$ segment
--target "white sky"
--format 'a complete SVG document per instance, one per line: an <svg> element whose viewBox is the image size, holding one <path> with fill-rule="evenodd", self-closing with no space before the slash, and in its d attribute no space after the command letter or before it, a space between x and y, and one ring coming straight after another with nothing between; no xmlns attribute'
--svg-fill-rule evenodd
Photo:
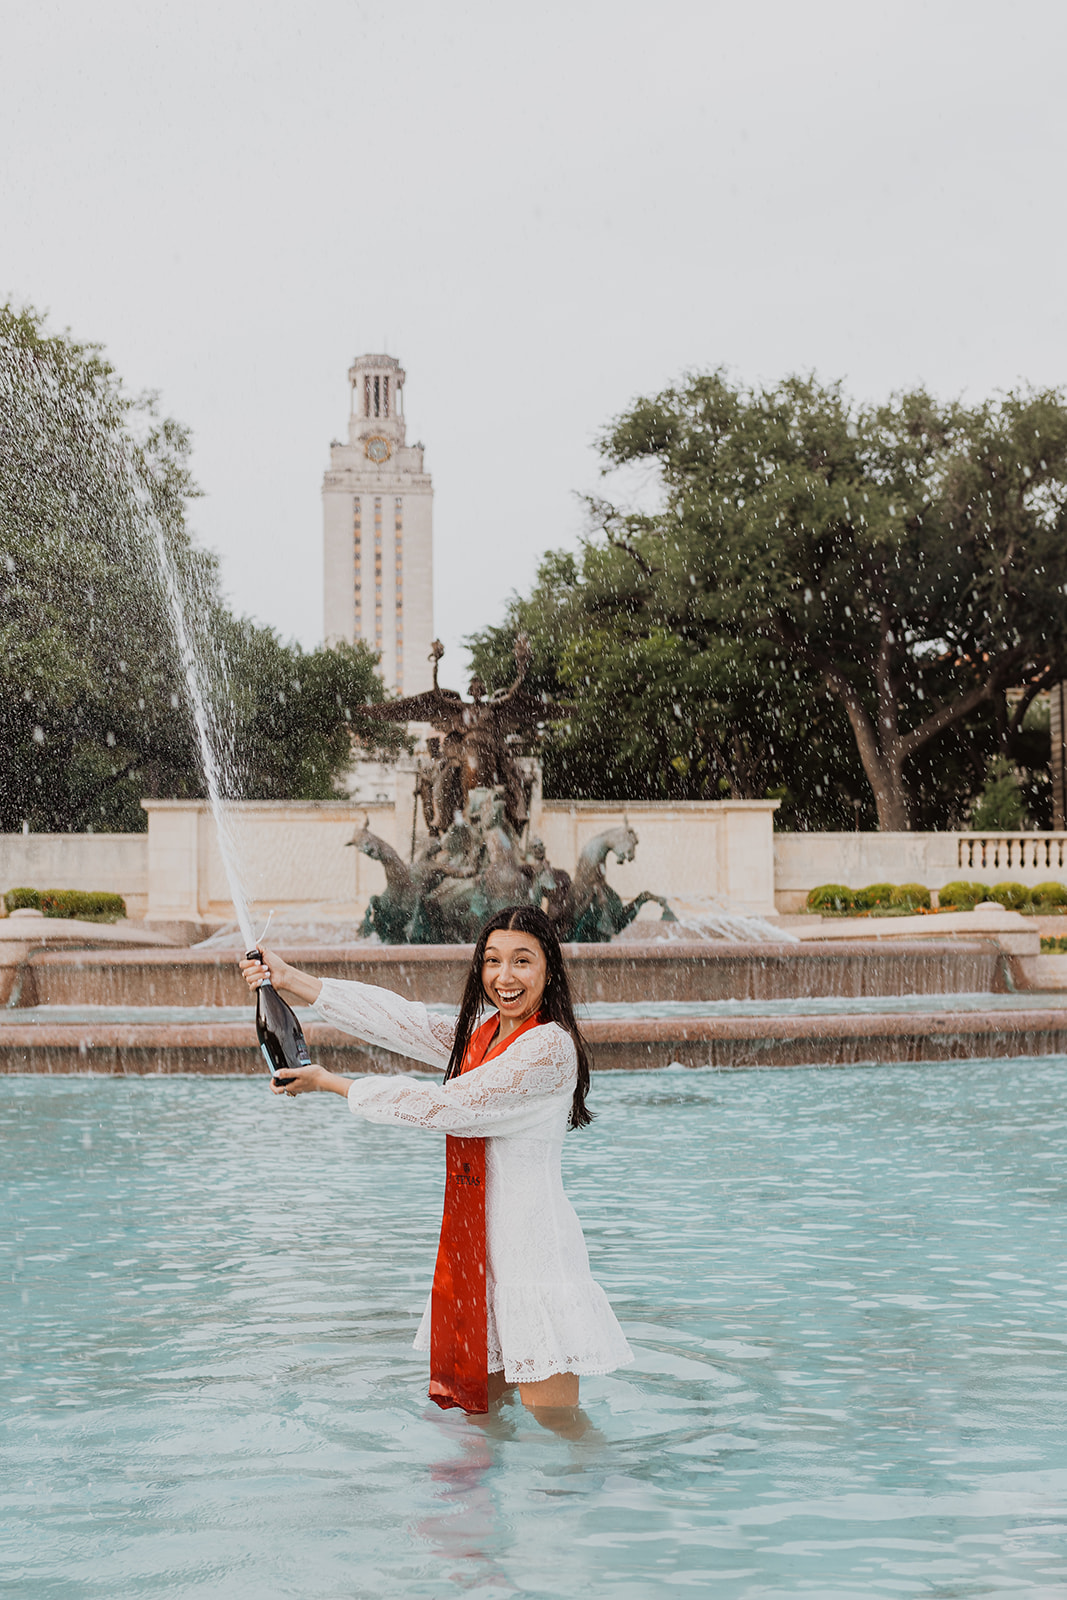
<svg viewBox="0 0 1067 1600"><path fill-rule="evenodd" d="M726 364L753 381L810 369L872 397L913 382L974 397L1022 379L1057 385L1067 377L1064 299L1067 9L1060 0L745 0L539 0L539 4L248 0L0 0L0 293L48 309L54 325L101 342L130 387L159 389L164 409L193 428L195 472L207 496L194 507L194 527L220 555L234 605L309 645L321 639L321 479L330 439L345 433L350 358L385 346L406 364L409 440L424 440L435 486L436 620L453 666L442 678L461 687L460 637L500 616L509 590L528 586L544 549L574 542L583 522L574 492L598 487L594 434L631 401L694 368Z"/></svg>

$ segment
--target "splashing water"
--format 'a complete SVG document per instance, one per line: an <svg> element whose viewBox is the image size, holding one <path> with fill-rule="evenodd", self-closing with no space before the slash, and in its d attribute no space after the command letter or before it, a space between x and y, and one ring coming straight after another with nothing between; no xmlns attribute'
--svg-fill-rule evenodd
<svg viewBox="0 0 1067 1600"><path fill-rule="evenodd" d="M222 766L216 746L217 724L210 714L200 675L200 666L190 638L181 591L159 518L149 510L147 519L151 529L158 568L170 615L216 832L219 851L245 950L250 952L255 946L247 894L241 877L239 852L232 816L225 802Z"/></svg>
<svg viewBox="0 0 1067 1600"><path fill-rule="evenodd" d="M233 816L228 804L221 747L224 737L217 718L211 711L205 687L206 671L188 628L185 602L178 571L169 549L162 520L151 503L149 491L130 459L121 462L121 470L140 512L140 519L150 534L146 553L153 557L160 588L170 622L215 829L219 852L245 951L255 948L248 894L240 871L240 855Z"/></svg>
<svg viewBox="0 0 1067 1600"><path fill-rule="evenodd" d="M682 907L676 907L677 917L670 923L640 920L630 924L616 938L616 942L640 942L653 938L658 941L690 942L695 941L726 941L744 943L799 943L795 934L761 916L747 916L729 911L718 902L710 898L693 898Z"/></svg>

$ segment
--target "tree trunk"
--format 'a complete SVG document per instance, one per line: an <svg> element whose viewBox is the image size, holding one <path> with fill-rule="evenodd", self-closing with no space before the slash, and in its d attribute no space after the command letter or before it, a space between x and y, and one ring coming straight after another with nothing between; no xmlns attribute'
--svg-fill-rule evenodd
<svg viewBox="0 0 1067 1600"><path fill-rule="evenodd" d="M887 754L880 745L875 727L850 682L832 668L825 673L827 685L844 706L847 712L863 767L875 799L880 831L910 831L908 796L902 773L904 755L899 749L895 720L895 707L883 708L882 719L886 740L891 753Z"/></svg>
<svg viewBox="0 0 1067 1600"><path fill-rule="evenodd" d="M910 821L907 790L900 769L883 760L877 763L874 771L864 759L864 768L875 798L880 831L910 831Z"/></svg>

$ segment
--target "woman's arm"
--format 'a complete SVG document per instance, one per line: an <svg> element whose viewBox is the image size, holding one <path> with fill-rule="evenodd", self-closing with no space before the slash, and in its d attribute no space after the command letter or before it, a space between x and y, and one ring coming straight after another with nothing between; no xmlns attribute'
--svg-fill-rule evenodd
<svg viewBox="0 0 1067 1600"><path fill-rule="evenodd" d="M530 1030L516 1039L514 1045L493 1060L440 1086L413 1077L372 1075L352 1080L316 1065L288 1071L283 1084L271 1082L274 1094L300 1094L318 1091L346 1095L352 1112L371 1122L415 1126L452 1135L480 1137L518 1133L540 1122L548 1108L560 1099L569 1100L574 1088L577 1062L572 1039L558 1027L551 1025Z"/></svg>
<svg viewBox="0 0 1067 1600"><path fill-rule="evenodd" d="M480 1137L518 1133L538 1123L555 1102L570 1100L575 1084L577 1063L573 1040L554 1024L532 1029L518 1037L512 1046L489 1062L441 1085L406 1077L367 1077L356 1080L347 1091L350 1110L369 1121L420 1127L452 1135Z"/></svg>
<svg viewBox="0 0 1067 1600"><path fill-rule="evenodd" d="M455 1019L447 1014L430 1013L424 1005L404 998L378 986L337 979L321 980L290 965L273 951L262 949L263 962L244 959L238 964L252 991L268 975L274 987L299 1001L316 1005L321 1017L354 1036L385 1049L435 1067L444 1067L449 1059L455 1034Z"/></svg>

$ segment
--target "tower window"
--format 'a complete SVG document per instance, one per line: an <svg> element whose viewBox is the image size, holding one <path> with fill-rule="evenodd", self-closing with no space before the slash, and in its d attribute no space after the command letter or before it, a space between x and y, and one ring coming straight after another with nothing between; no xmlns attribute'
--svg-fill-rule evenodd
<svg viewBox="0 0 1067 1600"><path fill-rule="evenodd" d="M375 496L374 505L374 568L375 590L375 646L381 652L383 641L382 618L382 499ZM374 378L376 392L379 380Z"/></svg>
<svg viewBox="0 0 1067 1600"><path fill-rule="evenodd" d="M371 380L369 375L365 375L364 380L364 415L369 417L371 414Z"/></svg>
<svg viewBox="0 0 1067 1600"><path fill-rule="evenodd" d="M383 380L383 415L389 417L389 379L386 375Z"/></svg>
<svg viewBox="0 0 1067 1600"><path fill-rule="evenodd" d="M357 496L353 503L353 542L354 576L353 596L354 606L354 638L362 637L361 526L361 501Z"/></svg>
<svg viewBox="0 0 1067 1600"><path fill-rule="evenodd" d="M373 379L373 413L375 417L380 416L381 394L381 381L379 376L375 375Z"/></svg>

